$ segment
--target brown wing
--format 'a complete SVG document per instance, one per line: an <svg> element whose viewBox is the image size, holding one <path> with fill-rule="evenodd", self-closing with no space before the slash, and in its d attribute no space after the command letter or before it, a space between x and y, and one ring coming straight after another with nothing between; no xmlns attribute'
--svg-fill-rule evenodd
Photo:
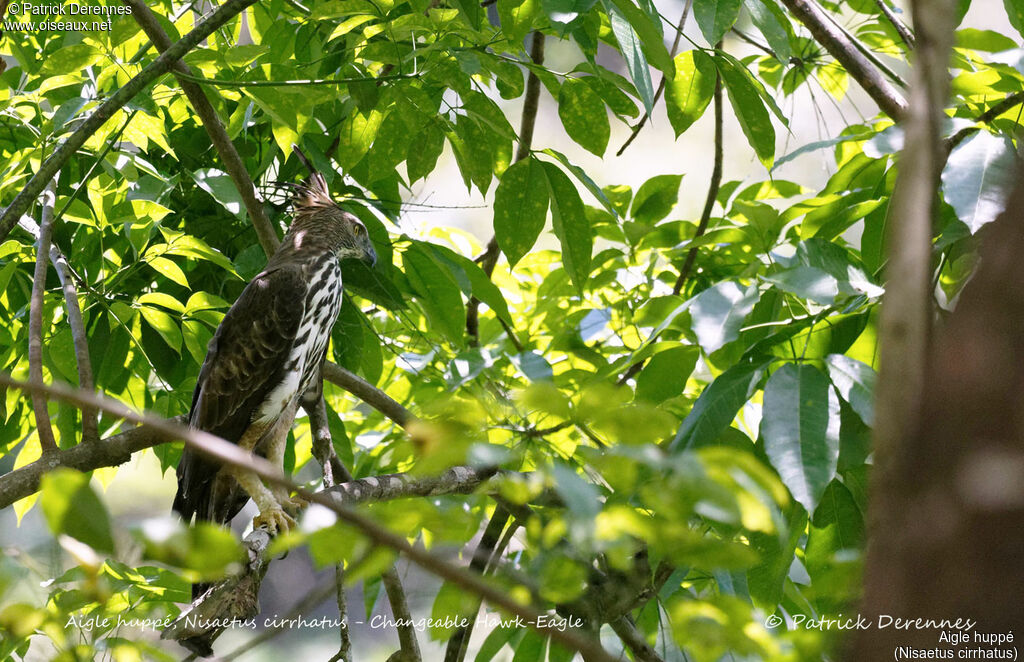
<svg viewBox="0 0 1024 662"><path fill-rule="evenodd" d="M303 313L306 285L301 268L297 265L280 267L260 274L249 283L225 316L212 339L198 378L189 419L192 427L204 430L236 443L248 427L255 412L270 392L283 378L285 365L292 348ZM205 520L208 512L232 512L231 517L244 505L244 500L236 507L211 507L211 486L221 466L186 448L177 467L178 488L173 507L187 522L195 515Z"/></svg>

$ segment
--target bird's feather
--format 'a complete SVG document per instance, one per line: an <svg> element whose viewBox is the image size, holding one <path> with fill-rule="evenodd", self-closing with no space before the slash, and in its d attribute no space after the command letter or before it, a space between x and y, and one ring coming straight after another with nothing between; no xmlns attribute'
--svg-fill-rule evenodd
<svg viewBox="0 0 1024 662"><path fill-rule="evenodd" d="M208 432L236 443L249 426L255 413L274 387L282 381L285 365L292 349L303 312L306 287L302 265L290 263L261 273L250 282L225 316L212 339L196 385L189 420L191 426ZM187 521L195 514L198 518L209 519L211 513L219 513L217 519L225 523L238 512L248 497L243 494L236 504L211 504L212 488L220 466L186 448L177 469L178 489L173 508Z"/></svg>

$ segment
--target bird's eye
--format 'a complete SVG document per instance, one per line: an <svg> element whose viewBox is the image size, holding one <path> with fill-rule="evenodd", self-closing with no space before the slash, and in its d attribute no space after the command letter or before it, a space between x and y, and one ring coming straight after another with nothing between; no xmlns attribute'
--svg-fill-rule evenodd
<svg viewBox="0 0 1024 662"><path fill-rule="evenodd" d="M362 236L366 234L366 230L364 226L360 225L355 225L354 228L354 233L358 236Z"/></svg>

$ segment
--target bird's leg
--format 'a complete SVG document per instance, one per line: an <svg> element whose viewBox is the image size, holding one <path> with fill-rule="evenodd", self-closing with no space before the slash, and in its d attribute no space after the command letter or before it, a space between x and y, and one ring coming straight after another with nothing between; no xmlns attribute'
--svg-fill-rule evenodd
<svg viewBox="0 0 1024 662"><path fill-rule="evenodd" d="M271 434L267 451L267 459L275 466L284 467L284 457L287 445L287 436L292 424L299 403L296 397L283 411ZM270 488L278 504L292 517L297 516L298 512L308 506L308 502L299 495L290 498L287 489L279 485L275 485Z"/></svg>
<svg viewBox="0 0 1024 662"><path fill-rule="evenodd" d="M296 521L286 512L281 501L274 492L267 488L256 474L245 469L236 468L231 471L236 480L255 502L260 512L253 520L253 528L265 527L272 535L294 528ZM238 443L242 449L251 452L269 435L272 449L276 438L281 437L282 451L280 457L273 459L277 466L283 466L283 447L295 408L291 408L286 424L280 417L271 427L263 427L253 424L246 431Z"/></svg>

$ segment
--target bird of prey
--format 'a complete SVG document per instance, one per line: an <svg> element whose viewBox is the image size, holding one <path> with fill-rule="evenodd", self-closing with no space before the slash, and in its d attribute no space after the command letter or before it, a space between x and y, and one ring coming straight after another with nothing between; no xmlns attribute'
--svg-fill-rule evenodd
<svg viewBox="0 0 1024 662"><path fill-rule="evenodd" d="M212 338L195 387L189 419L190 426L209 432L282 466L287 436L302 396L311 388L317 389L330 335L341 306L343 290L340 258L353 257L374 264L377 256L364 224L334 203L322 174L314 172L304 186L297 187L292 199L294 219L282 242L262 272L255 276L226 314ZM268 487L252 472L221 466L186 447L177 468L178 489L172 507L188 522L195 519L227 524L252 497L260 510L253 527L265 526L272 535L295 524L292 516L299 506L282 487Z"/></svg>

